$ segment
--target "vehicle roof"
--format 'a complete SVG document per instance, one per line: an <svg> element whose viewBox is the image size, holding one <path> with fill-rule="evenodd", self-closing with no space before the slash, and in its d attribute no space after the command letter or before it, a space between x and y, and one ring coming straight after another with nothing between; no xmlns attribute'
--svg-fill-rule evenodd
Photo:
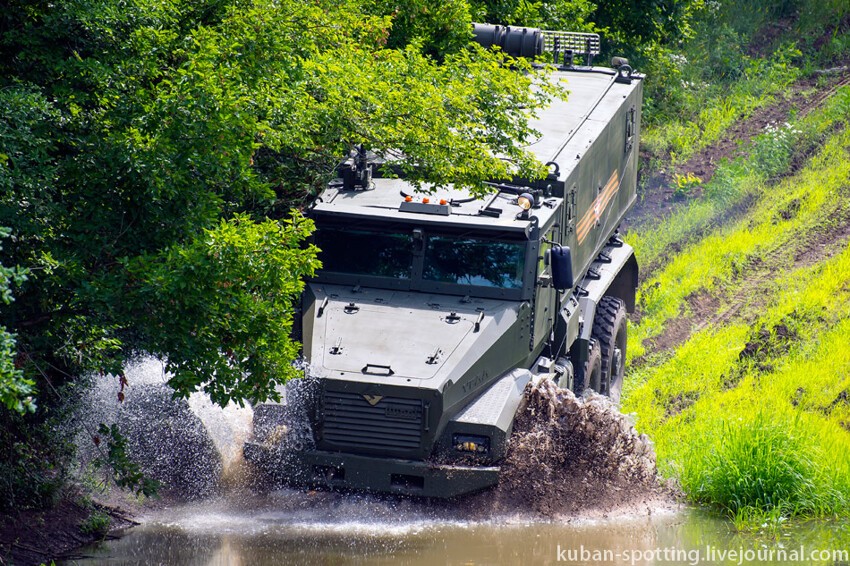
<svg viewBox="0 0 850 566"><path fill-rule="evenodd" d="M534 129L540 132L540 136L525 147L544 163L556 162L563 168L571 163L561 155L583 125L593 130L596 123L607 123L619 105L610 106L604 104L600 109L600 103L610 97L619 99L631 90L631 85L615 83L616 72L604 67L583 70L561 70L551 73L550 80L563 85L569 93L566 99L556 98L533 119L529 123Z"/></svg>
<svg viewBox="0 0 850 566"><path fill-rule="evenodd" d="M563 180L578 163L583 152L599 134L618 109L622 101L635 86L615 82L616 72L610 68L589 68L560 70L550 73L549 80L563 84L568 92L567 99L556 99L531 120L531 125L540 135L526 146L542 163L556 162L559 169L559 179ZM516 195L500 193L495 189L492 195L450 207L450 214L424 213L443 199L448 202L469 199L468 193L450 186L441 188L428 195L429 206L421 207L419 211L400 210L407 194L420 203L424 194L404 179L374 178L374 190L345 190L340 183L331 183L314 204L314 213L360 217L364 219L393 219L430 224L463 225L512 231L526 231L530 220L516 218L519 208L515 203ZM541 226L545 226L562 200L556 196L544 200L547 206L534 209L532 213ZM497 217L478 214L483 207L502 209L503 213ZM427 184L423 189L432 189Z"/></svg>
<svg viewBox="0 0 850 566"><path fill-rule="evenodd" d="M438 203L442 200L465 200L469 198L468 193L451 187L438 189L435 193L425 197L417 195L415 201L419 202L426 197L429 201L427 207L450 209L447 215L400 211L404 198L401 193L413 195L413 187L403 179L375 178L375 189L355 191L332 187L322 192L320 202L314 205L313 211L322 214L330 214L365 220L381 220L394 219L412 223L435 224L451 227L463 226L495 229L510 232L525 232L530 223L529 219L517 219L516 215L522 211L516 204L516 195L496 192L484 198L441 207ZM554 214L563 199L550 197L543 200L545 206L531 210L539 225L545 225ZM481 215L480 210L485 207L503 210L498 217Z"/></svg>

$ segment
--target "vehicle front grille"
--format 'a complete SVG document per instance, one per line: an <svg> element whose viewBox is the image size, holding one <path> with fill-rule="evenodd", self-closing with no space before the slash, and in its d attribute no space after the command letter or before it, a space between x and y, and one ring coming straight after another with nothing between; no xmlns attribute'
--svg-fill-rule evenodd
<svg viewBox="0 0 850 566"><path fill-rule="evenodd" d="M354 393L333 391L324 391L322 404L321 443L340 451L353 452L365 450L384 453L390 455L398 454L403 455L420 448L422 440L423 418L422 400L391 397L366 396Z"/></svg>

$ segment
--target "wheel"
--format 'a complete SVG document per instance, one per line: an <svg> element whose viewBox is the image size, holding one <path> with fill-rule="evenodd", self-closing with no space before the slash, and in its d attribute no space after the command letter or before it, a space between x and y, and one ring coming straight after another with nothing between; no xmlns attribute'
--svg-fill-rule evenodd
<svg viewBox="0 0 850 566"><path fill-rule="evenodd" d="M576 395L581 395L587 387L598 392L600 391L602 372L602 362L600 346L596 339L590 338L588 358L581 368L576 371L573 390Z"/></svg>
<svg viewBox="0 0 850 566"><path fill-rule="evenodd" d="M615 297L604 296L597 307L591 335L599 343L601 354L601 388L599 392L609 396L615 402L619 402L622 388L627 341L626 308L623 301Z"/></svg>

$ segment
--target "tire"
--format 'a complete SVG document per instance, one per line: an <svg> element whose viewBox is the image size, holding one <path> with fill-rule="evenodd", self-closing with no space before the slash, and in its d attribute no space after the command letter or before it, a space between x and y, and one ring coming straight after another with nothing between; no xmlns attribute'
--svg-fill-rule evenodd
<svg viewBox="0 0 850 566"><path fill-rule="evenodd" d="M601 354L601 386L599 392L609 396L615 403L619 403L623 382L627 340L626 309L623 301L615 297L605 295L597 306L591 336L599 343Z"/></svg>
<svg viewBox="0 0 850 566"><path fill-rule="evenodd" d="M588 348L588 359L578 372L577 370L574 380L574 393L579 396L588 388L598 392L601 385L602 373L602 362L600 346L597 340L591 338Z"/></svg>

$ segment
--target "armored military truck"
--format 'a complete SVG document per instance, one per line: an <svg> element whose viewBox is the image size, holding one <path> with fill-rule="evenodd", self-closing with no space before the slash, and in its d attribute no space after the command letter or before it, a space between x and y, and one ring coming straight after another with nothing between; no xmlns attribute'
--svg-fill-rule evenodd
<svg viewBox="0 0 850 566"><path fill-rule="evenodd" d="M617 399L622 382L626 347L626 312L634 309L638 269L632 249L618 236L618 226L635 199L643 78L616 57L611 68L592 66L599 49L599 36L477 24L474 35L483 46L498 45L515 56L545 56L557 66L550 79L565 82L570 95L541 111L534 124L541 136L528 142L528 149L550 168L547 179L494 181L486 198L473 198L453 188L422 196L404 179L381 175L380 158L364 150L355 152L310 209L323 268L306 286L302 302L301 339L311 378L304 382L298 407L309 426L305 428L293 421L293 403L255 406L254 438L244 446L246 459L279 479L295 484L450 498L495 485L524 387L544 375L579 393L589 388Z"/></svg>

